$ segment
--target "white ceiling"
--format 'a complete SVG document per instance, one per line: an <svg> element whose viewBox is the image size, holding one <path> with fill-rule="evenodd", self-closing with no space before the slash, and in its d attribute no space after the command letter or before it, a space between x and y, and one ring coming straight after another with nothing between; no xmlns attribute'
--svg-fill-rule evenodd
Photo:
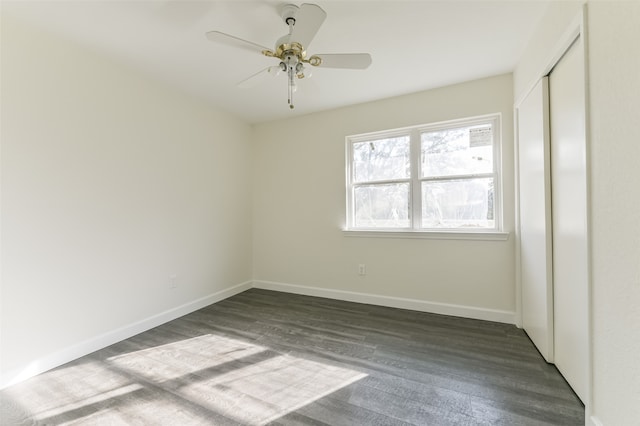
<svg viewBox="0 0 640 426"><path fill-rule="evenodd" d="M308 53L371 53L374 63L366 70L314 69L312 78L299 81L294 98L296 107L292 112L288 107L285 75L271 78L250 89L239 89L236 84L263 68L277 64L278 60L208 41L204 35L206 31L217 30L269 47L288 30L277 12L283 1L195 1L173 0L147 1L84 1L2 2L3 12L31 22L127 63L160 80L207 100L213 105L234 114L251 123L262 122L424 90L512 71L550 0L456 1L316 1L327 13L327 18L308 49Z"/></svg>

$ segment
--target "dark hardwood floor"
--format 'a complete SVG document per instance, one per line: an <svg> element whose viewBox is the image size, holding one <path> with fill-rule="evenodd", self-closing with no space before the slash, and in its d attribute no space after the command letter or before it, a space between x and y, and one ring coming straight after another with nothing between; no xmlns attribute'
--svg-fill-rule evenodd
<svg viewBox="0 0 640 426"><path fill-rule="evenodd" d="M523 331L509 325L261 290L252 289L1 391L2 425L44 424L141 425L457 425L584 425L584 408L557 370L543 360Z"/></svg>

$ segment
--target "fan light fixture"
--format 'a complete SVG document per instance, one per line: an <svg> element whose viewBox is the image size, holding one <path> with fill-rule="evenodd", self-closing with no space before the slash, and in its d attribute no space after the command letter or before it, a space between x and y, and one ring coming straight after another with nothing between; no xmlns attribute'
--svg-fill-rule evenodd
<svg viewBox="0 0 640 426"><path fill-rule="evenodd" d="M287 73L288 89L288 104L290 109L294 109L293 94L296 90L296 79L308 78L311 74L306 65L317 67L355 69L366 69L371 63L371 57L368 53L334 54L323 54L313 55L307 58L306 48L313 39L326 17L326 12L317 5L304 3L299 7L292 4L288 4L281 7L281 17L289 29L288 33L278 39L273 50L249 41L218 31L211 31L205 34L208 39L214 41L258 52L267 57L272 57L280 60L279 65L268 67L244 80L239 83L240 87L250 87L265 74L277 75L281 72Z"/></svg>

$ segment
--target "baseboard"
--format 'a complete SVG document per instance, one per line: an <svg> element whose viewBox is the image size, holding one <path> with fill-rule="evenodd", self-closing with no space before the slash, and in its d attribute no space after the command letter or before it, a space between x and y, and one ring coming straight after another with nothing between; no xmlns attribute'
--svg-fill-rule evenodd
<svg viewBox="0 0 640 426"><path fill-rule="evenodd" d="M31 362L22 367L5 372L0 380L0 390L86 355L173 320L247 290L252 287L252 282L248 281L184 304L139 321L81 342Z"/></svg>
<svg viewBox="0 0 640 426"><path fill-rule="evenodd" d="M312 296L390 307L468 318L511 324L515 324L515 312L436 302L355 292L297 285L266 281L254 281L252 287L256 288Z"/></svg>

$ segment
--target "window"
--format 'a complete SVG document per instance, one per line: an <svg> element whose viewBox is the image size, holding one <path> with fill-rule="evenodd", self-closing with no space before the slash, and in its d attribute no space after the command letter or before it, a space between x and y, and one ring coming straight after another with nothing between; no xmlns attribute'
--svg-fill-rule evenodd
<svg viewBox="0 0 640 426"><path fill-rule="evenodd" d="M499 115L482 117L408 128L372 134L347 137L347 229L352 230L451 232L497 232L501 230L499 155L500 140Z"/></svg>

